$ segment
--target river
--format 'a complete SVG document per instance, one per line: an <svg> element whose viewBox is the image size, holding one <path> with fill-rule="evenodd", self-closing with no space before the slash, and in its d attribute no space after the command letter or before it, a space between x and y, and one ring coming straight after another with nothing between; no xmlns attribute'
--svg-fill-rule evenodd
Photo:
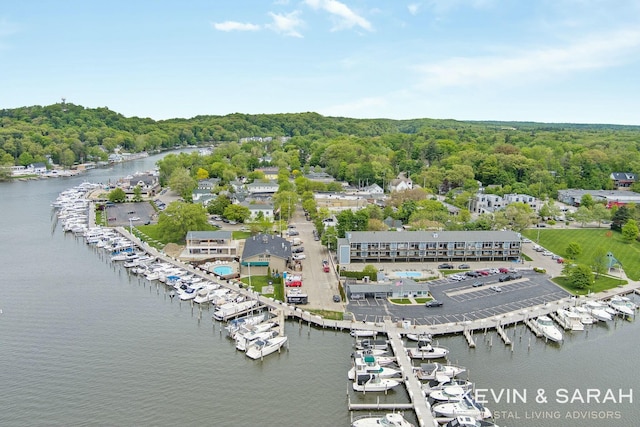
<svg viewBox="0 0 640 427"><path fill-rule="evenodd" d="M97 169L76 177L0 184L0 256L2 268L0 302L0 426L349 426L348 394L354 402L375 401L375 394L353 395L347 378L353 341L349 334L313 328L294 322L287 322L288 350L255 362L236 351L218 324L211 321L211 312L169 298L162 285L150 284L116 266L82 240L53 227L51 203L60 192L84 181L103 182L152 168L161 154L105 169ZM640 410L635 402L640 373L636 366L639 328L638 323L619 320L608 325L595 325L584 332L569 334L562 346L546 344L521 326L508 330L514 341L514 348L505 346L494 332L476 334L477 348L470 350L462 336L442 337L438 341L451 349L450 361L464 365L494 412L499 426L639 426ZM381 396L381 401L407 401L404 390Z"/></svg>

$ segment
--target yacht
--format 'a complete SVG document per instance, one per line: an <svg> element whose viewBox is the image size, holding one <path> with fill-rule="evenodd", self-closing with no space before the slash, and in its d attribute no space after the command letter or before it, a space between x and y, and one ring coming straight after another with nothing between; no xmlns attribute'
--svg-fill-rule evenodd
<svg viewBox="0 0 640 427"><path fill-rule="evenodd" d="M413 427L415 426L411 423L410 423L404 418L402 414L396 413L388 413L381 416L373 416L369 415L358 418L352 422L351 426L354 427Z"/></svg>
<svg viewBox="0 0 640 427"><path fill-rule="evenodd" d="M449 354L449 350L445 347L433 346L429 343L423 344L421 346L420 341L418 347L414 348L409 348L408 353L409 357L415 359L432 359L445 358Z"/></svg>
<svg viewBox="0 0 640 427"><path fill-rule="evenodd" d="M225 321L231 318L242 314L249 310L255 308L258 304L258 300L251 300L237 303L236 302L224 304L220 306L214 311L213 318L219 321Z"/></svg>
<svg viewBox="0 0 640 427"><path fill-rule="evenodd" d="M579 306L574 306L576 307L571 307L570 306L569 311L579 316L579 318L580 322L584 325L589 325L593 324L597 321L596 320L589 312L585 307Z"/></svg>
<svg viewBox="0 0 640 427"><path fill-rule="evenodd" d="M549 340L556 342L562 342L563 336L561 332L555 325L551 319L547 316L542 315L538 317L535 322L536 326L545 337Z"/></svg>
<svg viewBox="0 0 640 427"><path fill-rule="evenodd" d="M282 346L286 343L288 338L285 336L277 336L265 340L261 339L256 340L255 342L246 349L246 356L252 359L258 359L273 353L280 350Z"/></svg>
<svg viewBox="0 0 640 427"><path fill-rule="evenodd" d="M565 329L568 329L576 331L580 331L584 330L584 325L581 319L582 319L581 315L577 313L570 310L564 309L558 309L557 312L558 317L563 320L566 326Z"/></svg>
<svg viewBox="0 0 640 427"><path fill-rule="evenodd" d="M593 317L601 321L611 321L613 318L614 313L615 315L615 310L613 310L604 304L598 301L588 301L583 305L589 312Z"/></svg>
<svg viewBox="0 0 640 427"><path fill-rule="evenodd" d="M377 335L377 331L369 330L362 330L355 329L351 330L350 335L353 337L373 337Z"/></svg>
<svg viewBox="0 0 640 427"><path fill-rule="evenodd" d="M454 386L448 386L436 390L432 390L429 395L429 398L434 401L441 402L452 402L459 401L470 391L463 388L464 387Z"/></svg>
<svg viewBox="0 0 640 427"><path fill-rule="evenodd" d="M420 333L416 334L414 333L410 333L405 335L408 340L414 341L431 342L432 338L431 334L427 333Z"/></svg>
<svg viewBox="0 0 640 427"><path fill-rule="evenodd" d="M461 416L465 416L472 417L476 419L482 419L491 418L492 415L490 410L475 400L468 394L465 394L461 400L455 402L445 403L439 403L432 406L433 412L437 418L453 418Z"/></svg>
<svg viewBox="0 0 640 427"><path fill-rule="evenodd" d="M372 355L366 355L363 357L358 357L354 358L353 367L348 372L348 378L351 380L355 380L356 376L362 374L374 373L379 375L382 378L389 378L402 375L400 370L387 367L382 367L377 361L376 357Z"/></svg>
<svg viewBox="0 0 640 427"><path fill-rule="evenodd" d="M395 379L387 378L381 378L378 374L372 373L367 373L365 374L359 374L353 383L353 390L356 391L368 392L385 391L389 390L400 385L400 381Z"/></svg>
<svg viewBox="0 0 640 427"><path fill-rule="evenodd" d="M398 360L392 356L385 356L386 352L382 350L358 350L352 354L353 358L369 356L374 356L377 363L381 366L386 366L390 364L394 363Z"/></svg>
<svg viewBox="0 0 640 427"><path fill-rule="evenodd" d="M263 331L257 332L241 335L236 336L235 341L235 345L236 349L241 351L245 351L258 340L267 340L276 337L278 334L278 332L274 330L267 330Z"/></svg>
<svg viewBox="0 0 640 427"><path fill-rule="evenodd" d="M423 380L435 380L441 383L448 381L466 371L465 367L460 367L449 364L445 365L438 363L425 363L420 365L420 367L414 368L414 372L418 379Z"/></svg>
<svg viewBox="0 0 640 427"><path fill-rule="evenodd" d="M625 297L617 296L613 296L609 302L609 306L615 310L620 315L624 316L635 317L635 312L636 306L629 298Z"/></svg>
<svg viewBox="0 0 640 427"><path fill-rule="evenodd" d="M474 385L471 381L460 379L454 378L444 382L439 382L435 380L430 381L422 385L422 389L424 393L428 396L434 391L441 390L447 387L455 386L464 389L465 391L469 391L473 390Z"/></svg>
<svg viewBox="0 0 640 427"><path fill-rule="evenodd" d="M369 349L387 350L388 346L388 340L382 339L373 339L365 338L367 339L356 340L356 349L360 350Z"/></svg>
<svg viewBox="0 0 640 427"><path fill-rule="evenodd" d="M481 420L477 420L476 418L468 416L459 416L454 418L444 425L443 427L499 427L491 421Z"/></svg>

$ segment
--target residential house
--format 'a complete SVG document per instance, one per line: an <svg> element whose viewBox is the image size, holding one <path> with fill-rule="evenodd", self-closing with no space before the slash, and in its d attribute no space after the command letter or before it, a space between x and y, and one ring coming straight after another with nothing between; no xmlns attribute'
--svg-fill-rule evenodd
<svg viewBox="0 0 640 427"><path fill-rule="evenodd" d="M279 188L279 184L275 181L254 181L253 183L245 185L249 194L253 195L258 194L275 194Z"/></svg>
<svg viewBox="0 0 640 427"><path fill-rule="evenodd" d="M610 178L613 182L614 187L619 188L627 188L634 184L637 181L638 177L636 174L628 172L614 172L610 174Z"/></svg>
<svg viewBox="0 0 640 427"><path fill-rule="evenodd" d="M345 290L349 300L359 300L367 298L426 298L429 294L429 285L426 283L419 283L409 278L388 279L384 274L379 274L376 280L371 280L359 281L348 279L345 282Z"/></svg>
<svg viewBox="0 0 640 427"><path fill-rule="evenodd" d="M240 264L240 269L241 275L266 275L269 273L281 273L287 270L291 259L291 243L285 239L275 235L263 234L259 234L248 238L245 241Z"/></svg>
<svg viewBox="0 0 640 427"><path fill-rule="evenodd" d="M203 189L197 188L192 191L192 202L197 204L201 204L206 207L209 203L209 202L217 198L217 194L212 194L209 189Z"/></svg>
<svg viewBox="0 0 640 427"><path fill-rule="evenodd" d="M279 168L275 167L265 167L263 168L256 168L255 171L260 171L264 173L264 176L265 180L277 180L278 176Z"/></svg>
<svg viewBox="0 0 640 427"><path fill-rule="evenodd" d="M404 172L401 172L396 179L391 180L389 184L389 188L390 192L395 192L409 190L413 188L413 183L411 179L405 176Z"/></svg>
<svg viewBox="0 0 640 427"><path fill-rule="evenodd" d="M274 217L274 208L273 204L267 203L259 203L246 201L239 203L240 205L248 208L251 215L249 220L255 220L262 215L262 218L269 221L273 221Z"/></svg>
<svg viewBox="0 0 640 427"><path fill-rule="evenodd" d="M517 194L505 194L503 198L505 206L507 206L512 203L517 203L515 202L523 203L529 206L536 212L539 210L540 206L539 200L535 197L524 194Z"/></svg>
<svg viewBox="0 0 640 427"><path fill-rule="evenodd" d="M206 179L200 180L198 181L197 186L198 189L207 190L211 191L212 190L217 187L221 179L217 178L208 178L210 179Z"/></svg>

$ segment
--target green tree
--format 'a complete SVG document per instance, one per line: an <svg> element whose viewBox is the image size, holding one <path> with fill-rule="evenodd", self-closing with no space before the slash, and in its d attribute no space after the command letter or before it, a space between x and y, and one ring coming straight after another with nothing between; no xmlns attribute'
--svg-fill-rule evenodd
<svg viewBox="0 0 640 427"><path fill-rule="evenodd" d="M158 226L161 236L165 241L174 242L180 242L184 241L188 232L193 231L204 230L207 226L207 213L202 205L177 201L172 203L163 211L159 214Z"/></svg>
<svg viewBox="0 0 640 427"><path fill-rule="evenodd" d="M248 207L234 204L229 204L225 209L223 213L224 217L232 221L244 222L250 218L251 213Z"/></svg>
<svg viewBox="0 0 640 427"><path fill-rule="evenodd" d="M583 206L589 209L591 209L595 203L593 199L592 195L587 193L588 194L584 194L581 198L580 204L581 208Z"/></svg>
<svg viewBox="0 0 640 427"><path fill-rule="evenodd" d="M597 247L594 252L592 260L592 271L594 271L596 275L595 277L596 281L600 275L605 273L607 269L608 264L607 255L607 251L601 247Z"/></svg>
<svg viewBox="0 0 640 427"><path fill-rule="evenodd" d="M594 283L594 275L590 267L584 264L580 264L571 268L568 278L570 283L574 288L581 289L585 289L591 287Z"/></svg>
<svg viewBox="0 0 640 427"><path fill-rule="evenodd" d="M133 193L134 194L132 199L134 203L135 202L141 202L142 200L142 190L140 186L138 185L137 184L134 188Z"/></svg>
<svg viewBox="0 0 640 427"><path fill-rule="evenodd" d="M565 251L567 257L573 259L574 259L579 255L582 253L582 248L579 243L575 242L570 242L567 247Z"/></svg>
<svg viewBox="0 0 640 427"><path fill-rule="evenodd" d="M209 173L206 169L202 168L198 168L196 172L196 176L197 180L204 180L209 178Z"/></svg>
<svg viewBox="0 0 640 427"><path fill-rule="evenodd" d="M378 272L377 268L373 265L367 265L363 268L362 272L365 276L369 276L369 278L373 281L377 280L377 272Z"/></svg>
<svg viewBox="0 0 640 427"><path fill-rule="evenodd" d="M625 242L630 243L636 240L638 236L639 230L636 220L632 219L629 219L626 224L622 228L622 237Z"/></svg>
<svg viewBox="0 0 640 427"><path fill-rule="evenodd" d="M585 206L580 206L577 210L574 215L575 220L581 223L581 227L584 227L586 223L591 221L592 219L592 214L590 210L590 209Z"/></svg>
<svg viewBox="0 0 640 427"><path fill-rule="evenodd" d="M213 215L220 215L220 216L224 215L224 209L232 203L229 197L221 194L213 200L210 201L207 207L208 212Z"/></svg>
<svg viewBox="0 0 640 427"><path fill-rule="evenodd" d="M591 209L592 216L593 220L598 221L598 228L602 223L602 222L610 219L612 217L610 216L611 212L602 204L597 202Z"/></svg>
<svg viewBox="0 0 640 427"><path fill-rule="evenodd" d="M190 176L189 172L186 168L180 167L174 170L169 179L169 187L174 191L179 194L182 198L186 200L190 200L193 189L195 189L198 183Z"/></svg>
<svg viewBox="0 0 640 427"><path fill-rule="evenodd" d="M123 189L118 187L111 191L108 196L109 201L110 201L114 203L120 203L125 202L127 198L126 194Z"/></svg>
<svg viewBox="0 0 640 427"><path fill-rule="evenodd" d="M522 202L510 203L505 209L504 209L495 213L495 219L498 227L512 228L511 229L516 232L520 232L525 229L530 227L533 223L536 217L536 215L530 206Z"/></svg>

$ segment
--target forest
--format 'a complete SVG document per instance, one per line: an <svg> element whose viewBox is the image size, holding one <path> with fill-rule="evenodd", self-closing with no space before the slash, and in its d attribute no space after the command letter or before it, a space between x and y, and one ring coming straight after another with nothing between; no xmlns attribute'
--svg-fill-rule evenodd
<svg viewBox="0 0 640 427"><path fill-rule="evenodd" d="M70 168L79 163L104 160L118 150L126 152L155 152L188 145L216 145L214 154L202 159L168 161L165 168L178 161L188 170L194 179L198 173L228 182L240 176L250 177L256 167L270 165L294 171L324 170L339 180L358 186L376 183L383 187L402 172L417 184L433 193L444 193L456 188L473 192L481 184L487 191L501 194L517 192L543 198L555 197L559 188L608 189L613 187L609 175L613 172L640 172L640 126L558 124L523 122L478 122L425 119L402 120L326 117L315 113L207 116L157 121L148 118L126 117L107 108L87 108L69 103L58 103L47 106L34 106L0 110L0 166L24 165L39 162ZM240 143L241 139L252 137L258 138ZM6 178L6 168L0 168Z"/></svg>

